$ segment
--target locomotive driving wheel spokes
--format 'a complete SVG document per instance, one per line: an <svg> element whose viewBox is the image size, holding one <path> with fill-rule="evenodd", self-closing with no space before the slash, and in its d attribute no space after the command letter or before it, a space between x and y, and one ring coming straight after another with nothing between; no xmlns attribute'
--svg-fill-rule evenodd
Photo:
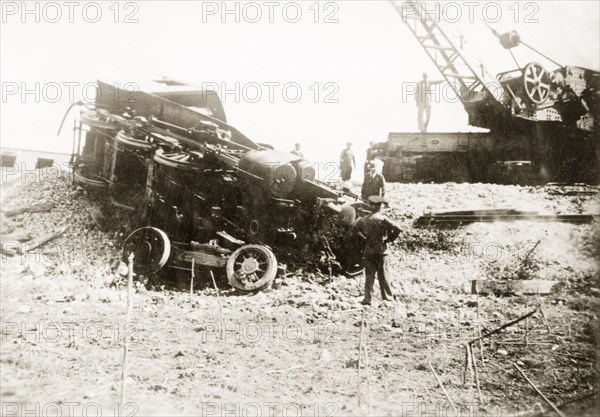
<svg viewBox="0 0 600 417"><path fill-rule="evenodd" d="M277 262L273 253L269 248L263 245L252 244L240 247L232 254L228 260L226 269L229 283L235 288L242 291L257 291L265 288L274 280L277 270Z"/></svg>
<svg viewBox="0 0 600 417"><path fill-rule="evenodd" d="M202 154L198 152L181 150L177 151L173 150L166 150L158 148L154 155L154 160L160 164L174 168L193 169L200 169L204 167L203 158Z"/></svg>
<svg viewBox="0 0 600 417"><path fill-rule="evenodd" d="M135 130L131 132L125 132L124 130L120 130L115 137L116 142L121 145L128 148L135 150L146 151L150 150L154 147L151 142L151 137L140 132L136 132Z"/></svg>
<svg viewBox="0 0 600 417"><path fill-rule="evenodd" d="M548 72L539 63L531 62L525 68L523 74L523 79L525 90L529 100L536 104L543 104L547 99L550 92L550 78Z"/></svg>

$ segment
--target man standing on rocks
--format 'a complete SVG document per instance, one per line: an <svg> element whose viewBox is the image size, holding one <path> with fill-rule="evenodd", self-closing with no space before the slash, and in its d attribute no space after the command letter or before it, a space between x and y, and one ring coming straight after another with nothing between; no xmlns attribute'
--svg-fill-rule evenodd
<svg viewBox="0 0 600 417"><path fill-rule="evenodd" d="M371 301L373 288L376 274L378 279L383 301L390 301L395 298L390 285L386 261L389 253L388 245L396 240L401 230L389 220L383 212L384 207L389 207L388 201L383 196L370 196L369 201L375 206L375 211L371 214L357 220L353 226L351 232L360 235L365 241L365 248L363 254L363 259L365 271L365 285L363 305L370 305Z"/></svg>

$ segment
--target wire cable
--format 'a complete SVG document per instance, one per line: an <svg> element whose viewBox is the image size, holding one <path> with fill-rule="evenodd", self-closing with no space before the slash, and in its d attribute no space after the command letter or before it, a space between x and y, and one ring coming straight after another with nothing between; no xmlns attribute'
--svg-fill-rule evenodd
<svg viewBox="0 0 600 417"><path fill-rule="evenodd" d="M522 44L534 52L557 65L561 68L564 66L562 65L556 61L550 58L546 55L539 51L534 48L526 43L522 41L521 40L521 44Z"/></svg>
<svg viewBox="0 0 600 417"><path fill-rule="evenodd" d="M517 68L521 68L521 67L512 51L512 49L508 49L508 50L514 61L517 67Z"/></svg>
<svg viewBox="0 0 600 417"><path fill-rule="evenodd" d="M543 57L561 68L564 66L559 63L540 51L534 48L522 40L520 40L520 44L525 46L537 54ZM501 37L500 33L490 26L489 23L484 20L483 22L486 27L494 34L499 40ZM520 68L518 63L515 57L510 48L508 48L509 52L510 52L513 59L519 68Z"/></svg>

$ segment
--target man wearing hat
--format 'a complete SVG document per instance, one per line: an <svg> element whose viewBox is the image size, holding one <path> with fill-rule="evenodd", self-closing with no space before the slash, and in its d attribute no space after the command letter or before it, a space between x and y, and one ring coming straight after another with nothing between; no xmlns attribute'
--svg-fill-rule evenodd
<svg viewBox="0 0 600 417"><path fill-rule="evenodd" d="M352 143L348 142L345 149L341 152L340 157L340 174L341 180L345 183L351 179L353 169L357 168L356 167L355 156L352 150Z"/></svg>
<svg viewBox="0 0 600 417"><path fill-rule="evenodd" d="M374 212L357 220L352 227L352 232L362 237L365 241L365 248L363 252L363 259L365 271L365 283L364 298L361 304L370 305L375 278L376 274L378 279L383 301L394 299L394 295L390 285L386 268L386 260L388 253L388 244L393 242L399 235L400 229L389 220L383 212L384 207L388 206L387 200L381 196L370 196L369 201L375 208Z"/></svg>
<svg viewBox="0 0 600 417"><path fill-rule="evenodd" d="M303 154L300 149L301 146L300 143L296 143L294 147L294 150L291 151L291 153L299 157L300 158L304 158L303 155Z"/></svg>
<svg viewBox="0 0 600 417"><path fill-rule="evenodd" d="M385 178L381 172L382 164L378 159L374 161L370 161L367 165L367 169L361 191L361 195L362 199L367 200L372 196L385 196Z"/></svg>

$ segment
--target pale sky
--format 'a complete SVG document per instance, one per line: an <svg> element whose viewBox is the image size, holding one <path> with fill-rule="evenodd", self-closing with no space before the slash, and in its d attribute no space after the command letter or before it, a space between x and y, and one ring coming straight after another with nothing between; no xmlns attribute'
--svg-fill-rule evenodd
<svg viewBox="0 0 600 417"><path fill-rule="evenodd" d="M425 70L433 80L441 77L388 1L284 2L238 2L150 1L120 2L116 8L113 2L78 2L71 15L63 1L47 7L44 2L30 2L31 14L23 14L22 2L3 1L0 45L2 93L0 138L2 146L70 152L72 135L68 127L59 138L55 133L71 98L75 101L93 95L93 89L82 91L85 84L99 78L120 80L124 83L150 79L163 75L197 84L208 83L234 91L238 82L239 100L231 92L223 98L228 121L253 140L289 150L295 142L301 142L306 158L315 161L336 161L345 141L353 141L360 160L370 141L384 141L389 131L416 131L416 111L413 97L402 97L403 83L415 82ZM455 24L442 17L442 23L452 31L461 30L472 55L484 64L491 74L517 68L508 52L503 49L482 22L486 20L499 31L516 29L525 41L562 64L600 69L599 1L473 2L473 7L460 2L439 2L439 8L453 3L452 15L460 9L462 18ZM468 131L466 114L459 103L434 103L430 131ZM520 64L536 61L551 69L553 65L521 46L514 51ZM239 10L240 22L234 14L222 15L225 7ZM21 95L21 88L37 89L40 94ZM257 23L248 22L256 17L257 9L263 14ZM298 102L292 103L296 91L302 92ZM269 102L269 84L273 90L273 102ZM474 23L469 22L469 10L473 11ZM262 97L256 102L257 84ZM501 16L496 16L496 4L500 6ZM95 20L98 4L102 15ZM16 85L19 91L9 95ZM303 11L297 19L296 9Z"/></svg>

